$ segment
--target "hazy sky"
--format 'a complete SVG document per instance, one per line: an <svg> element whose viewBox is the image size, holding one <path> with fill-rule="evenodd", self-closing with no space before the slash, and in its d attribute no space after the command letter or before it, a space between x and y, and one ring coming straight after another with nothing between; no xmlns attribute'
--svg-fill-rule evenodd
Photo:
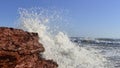
<svg viewBox="0 0 120 68"><path fill-rule="evenodd" d="M116 38L120 38L120 0L0 0L0 26L9 26L14 27L13 23L18 19L18 8L27 8L36 7L49 8L54 7L60 9L65 9L69 10L70 19L71 17L72 19L70 27L73 28L67 31L74 36L78 36L95 37L105 37Z"/></svg>

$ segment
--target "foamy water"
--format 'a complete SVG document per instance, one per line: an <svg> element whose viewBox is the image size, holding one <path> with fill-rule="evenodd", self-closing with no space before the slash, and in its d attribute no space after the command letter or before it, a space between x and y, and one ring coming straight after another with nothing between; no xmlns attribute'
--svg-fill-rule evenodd
<svg viewBox="0 0 120 68"><path fill-rule="evenodd" d="M32 32L37 32L39 34L39 38L40 38L39 42L42 43L45 48L45 52L43 53L43 57L48 59L52 59L57 62L59 66L58 68L107 68L105 64L107 61L104 57L95 50L94 49L89 47L89 48L80 47L77 45L71 42L69 38L66 34L61 31L54 32L55 30L50 29L54 27L46 25L49 24L47 23L52 24L52 20L56 20L59 21L60 16L55 10L55 13L53 9L53 11L46 10L48 9L42 9L38 8L36 9L20 9L19 25L19 29L20 28L27 31ZM52 31L53 33L50 32ZM57 34L52 34L55 33ZM59 26L58 24L57 26ZM50 12L52 13L49 13Z"/></svg>

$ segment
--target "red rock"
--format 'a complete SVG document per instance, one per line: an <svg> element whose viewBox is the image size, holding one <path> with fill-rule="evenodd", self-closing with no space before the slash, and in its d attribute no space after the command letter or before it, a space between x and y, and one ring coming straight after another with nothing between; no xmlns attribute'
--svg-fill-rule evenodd
<svg viewBox="0 0 120 68"><path fill-rule="evenodd" d="M51 60L45 60L44 58L40 57L40 54L38 54L45 51L45 50L42 44L38 42L38 40L39 38L37 33L32 33L24 31L20 29L17 29L5 27L0 27L0 68L56 68L58 67L57 63Z"/></svg>

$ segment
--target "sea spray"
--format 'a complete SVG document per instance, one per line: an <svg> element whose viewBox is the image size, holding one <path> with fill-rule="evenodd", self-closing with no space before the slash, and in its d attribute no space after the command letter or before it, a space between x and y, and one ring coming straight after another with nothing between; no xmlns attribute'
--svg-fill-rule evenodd
<svg viewBox="0 0 120 68"><path fill-rule="evenodd" d="M52 34L55 33L53 29L50 29L53 27L46 24L49 24L47 23L52 24L54 20L56 20L60 22L59 20L60 16L57 12L53 10L52 11L45 9L37 8L33 8L31 9L20 9L19 25L19 29L20 28L27 31L32 32L37 32L39 35L40 39L40 43L42 43L45 48L45 52L43 53L43 57L46 58L52 59L58 63L59 67L60 68L108 68L105 65L106 59L94 49L89 47L89 51L87 48L83 47L81 47L71 42L68 36L64 33L60 31L56 31L58 32L56 34ZM50 32L53 30L53 33ZM58 24L57 26L59 26Z"/></svg>

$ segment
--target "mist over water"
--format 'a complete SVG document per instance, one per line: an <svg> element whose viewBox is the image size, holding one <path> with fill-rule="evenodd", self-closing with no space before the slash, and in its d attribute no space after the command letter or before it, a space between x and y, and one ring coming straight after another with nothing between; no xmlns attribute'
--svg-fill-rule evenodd
<svg viewBox="0 0 120 68"><path fill-rule="evenodd" d="M23 30L31 32L35 32L39 34L39 38L40 38L39 42L42 43L45 48L45 52L43 53L43 57L45 58L52 59L58 63L59 67L60 68L107 68L106 64L107 62L107 61L103 56L102 54L101 54L96 50L90 47L81 47L74 43L70 41L68 35L61 31L59 31L55 30L58 29L59 25L54 26L54 29L53 26L49 24L51 24L61 22L62 24L62 18L59 11L51 10L40 8L34 8L30 9L20 9L19 14L20 12L19 21L19 28L23 29ZM64 26L64 23L63 24Z"/></svg>

